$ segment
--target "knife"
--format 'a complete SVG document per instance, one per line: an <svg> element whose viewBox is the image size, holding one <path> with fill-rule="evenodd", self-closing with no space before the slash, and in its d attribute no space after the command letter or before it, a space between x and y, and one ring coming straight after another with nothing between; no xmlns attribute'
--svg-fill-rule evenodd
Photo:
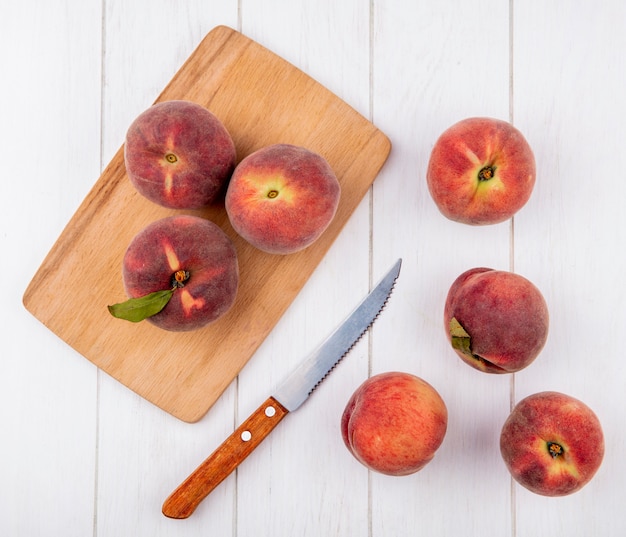
<svg viewBox="0 0 626 537"><path fill-rule="evenodd" d="M402 260L398 259L389 271L343 322L328 337L318 348L314 351L279 385L274 393L255 411L167 498L162 507L162 512L166 517L180 519L189 517L204 498L222 482L269 434L287 414L298 409L315 389L372 325L387 302L399 274Z"/></svg>

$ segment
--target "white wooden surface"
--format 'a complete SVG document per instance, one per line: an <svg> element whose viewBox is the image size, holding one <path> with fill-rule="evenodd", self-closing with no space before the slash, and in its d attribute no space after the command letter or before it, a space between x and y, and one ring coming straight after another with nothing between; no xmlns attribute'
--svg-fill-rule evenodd
<svg viewBox="0 0 626 537"><path fill-rule="evenodd" d="M489 0L422 2L383 0L135 0L24 0L18 4L4 0L0 28L0 130L2 198L0 241L4 286L0 309L0 535L9 537L226 536L541 536L622 536L626 531L623 489L626 485L625 370L620 337L626 323L623 206L626 190L623 161L626 138L626 5L621 1ZM236 28L306 71L379 126L392 139L393 152L373 188L296 301L241 374L200 422L187 425L151 406L71 350L25 311L20 298L43 258L120 144L130 121L154 99L206 33L220 23ZM159 513L163 500L333 327L398 256L405 260L394 297L372 331L298 412L288 417L266 442L185 521L168 520ZM478 229L451 222L440 215L428 195L424 175L430 150L438 134L455 121L476 114L511 120L526 134L537 158L538 180L529 204L510 222ZM467 368L446 345L441 319L446 291L458 273L477 265L513 270L531 279L542 290L552 312L548 344L534 364L514 376L488 376ZM514 401L544 389L560 390L586 401L601 418L606 438L606 461L592 482L578 494L558 499L539 497L512 483L498 453L498 432ZM339 417L350 394L370 373L405 369L434 384L449 406L449 432L434 461L414 476L395 478L369 473L350 456L340 440Z"/></svg>

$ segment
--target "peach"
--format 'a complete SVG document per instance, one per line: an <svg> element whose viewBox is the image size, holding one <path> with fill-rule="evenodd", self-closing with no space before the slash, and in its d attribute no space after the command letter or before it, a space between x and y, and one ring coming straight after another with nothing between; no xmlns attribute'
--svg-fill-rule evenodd
<svg viewBox="0 0 626 537"><path fill-rule="evenodd" d="M534 154L521 132L508 122L491 118L467 118L453 125L441 134L432 149L427 170L427 183L431 196L441 213L451 220L472 225L495 224L509 219L526 204L533 190L536 174Z"/></svg>
<svg viewBox="0 0 626 537"><path fill-rule="evenodd" d="M134 120L127 131L124 149L125 164L128 177L137 190L149 200L167 208L178 209L198 209L209 205L223 193L235 165L236 153L233 141L229 133L216 116L199 104L182 100L172 100L155 104L146 110Z"/></svg>
<svg viewBox="0 0 626 537"><path fill-rule="evenodd" d="M590 481L601 465L604 454L604 437L599 419L589 407L577 399L562 393L547 391L528 396L517 404L503 425L500 438L501 455L510 473L517 482L532 492L546 496L564 496L578 491Z"/></svg>
<svg viewBox="0 0 626 537"><path fill-rule="evenodd" d="M133 238L126 251L123 260L123 281L126 292L130 298L139 298L158 291L173 289L170 299L162 310L146 319L162 329L173 331L187 331L197 329L217 320L227 312L234 302L238 288L239 274L237 255L232 241L216 224L203 218L187 215L176 215L159 219L145 227Z"/></svg>
<svg viewBox="0 0 626 537"><path fill-rule="evenodd" d="M350 453L362 464L373 471L392 476L403 476L417 472L432 460L443 440L447 429L447 409L444 402L436 390L428 383L412 374L401 372L386 372L371 377L358 387L349 400L341 417L341 431L343 440Z"/></svg>
<svg viewBox="0 0 626 537"><path fill-rule="evenodd" d="M304 249L317 240L330 224L336 212L340 197L340 185L331 167L323 157L305 148L287 144L274 144L260 149L244 158L235 169L227 190L225 204L227 213L233 229L249 243L262 251L273 254L290 254Z"/></svg>
<svg viewBox="0 0 626 537"><path fill-rule="evenodd" d="M448 339L459 357L470 366L487 373L511 373L521 370L534 361L545 345L549 326L549 315L547 305L539 289L523 276L510 272L484 268L473 268L461 274L453 283L448 292L444 308L444 324Z"/></svg>

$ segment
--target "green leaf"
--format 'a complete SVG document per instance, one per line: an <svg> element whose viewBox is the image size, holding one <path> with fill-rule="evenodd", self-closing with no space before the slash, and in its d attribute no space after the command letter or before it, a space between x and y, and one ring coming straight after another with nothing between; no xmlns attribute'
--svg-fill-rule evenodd
<svg viewBox="0 0 626 537"><path fill-rule="evenodd" d="M471 340L470 336L454 316L449 323L449 328L451 339L451 343L453 348L469 356L473 356L471 349Z"/></svg>
<svg viewBox="0 0 626 537"><path fill-rule="evenodd" d="M169 290L157 291L141 297L128 299L124 302L108 306L108 310L114 317L134 322L138 322L143 320L160 312L168 303L175 289L167 289Z"/></svg>

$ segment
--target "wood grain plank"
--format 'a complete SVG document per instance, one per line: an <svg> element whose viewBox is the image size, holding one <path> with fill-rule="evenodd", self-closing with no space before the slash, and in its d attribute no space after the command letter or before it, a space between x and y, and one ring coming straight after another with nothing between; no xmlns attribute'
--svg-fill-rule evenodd
<svg viewBox="0 0 626 537"><path fill-rule="evenodd" d="M125 247L138 230L169 212L141 198L127 182L120 148L43 263L24 296L24 305L45 325L100 368L154 404L185 421L195 422L207 411L249 359L295 297L358 205L387 157L390 147L389 140L372 124L301 71L286 63L269 51L228 27L219 27L210 32L156 100L184 98L206 105L221 119L232 134L240 158L259 147L282 141L305 146L323 155L335 170L343 190L336 216L324 235L310 248L290 256L273 256L262 253L243 242L231 229L221 204L198 213L216 222L232 237L238 251L241 273L237 302L227 315L206 329L186 334L167 333L148 324L130 325L110 317L104 306L122 296L119 268ZM88 309L76 316L77 305L95 302L103 307ZM50 290L67 290L66 300L55 300ZM70 275L81 273L78 281Z"/></svg>
<svg viewBox="0 0 626 537"><path fill-rule="evenodd" d="M604 2L600 11L590 2L579 3L573 11L566 2L531 2L515 3L515 116L517 125L526 132L537 159L537 183L527 209L516 218L515 245L515 269L530 278L544 292L551 316L549 338L541 354L523 374L516 375L515 400L545 390L556 390L577 397L593 408L603 425L606 443L604 463L592 481L576 494L551 501L516 486L517 536L545 534L576 536L626 534L626 521L621 498L626 476L626 462L621 455L626 448L623 410L625 372L617 337L626 322L624 275L626 264L622 251L626 239L622 203L626 187L620 168L624 142L626 79L626 36L623 31L626 7L622 1Z"/></svg>
<svg viewBox="0 0 626 537"><path fill-rule="evenodd" d="M347 463L351 457L343 445L339 431L339 415L353 386L367 375L368 336L350 353L298 411L273 432L266 444L256 451L240 468L237 475L238 529L241 535L278 535L285 534L314 537L320 535L366 535L368 514L366 472L356 476ZM349 312L368 291L370 275L370 225L368 192L310 278L273 331L239 375L239 413L241 419L310 352L314 349ZM247 3L242 14L243 32L285 56L363 114L369 111L369 2L361 0L284 2L280 0L264 0Z"/></svg>
<svg viewBox="0 0 626 537"><path fill-rule="evenodd" d="M2 122L0 142L5 154L1 181L4 193L0 215L0 247L2 262L14 275L0 300L0 357L3 366L0 384L0 421L3 427L0 452L0 535L23 537L46 534L73 537L91 535L93 526L96 453L97 372L95 367L78 356L50 332L40 332L42 326L21 306L21 296L41 260L90 187L85 177L99 174L100 92L100 2L87 0L67 9L59 9L59 5L28 0L11 10L0 30L3 79L0 91Z"/></svg>
<svg viewBox="0 0 626 537"><path fill-rule="evenodd" d="M445 401L449 415L447 434L433 461L416 474L399 479L371 473L371 536L414 536L417 528L424 535L509 535L511 526L510 481L506 469L501 466L497 445L498 429L509 410L509 378L483 374L465 365L447 344L442 313L448 289L456 277L466 270L478 266L509 269L509 224L475 227L449 221L439 213L428 192L425 176L431 148L442 131L463 118L478 115L508 119L508 32L506 3L491 0L470 5L459 0L436 3L416 3L408 12L405 6L376 3L375 16L373 119L393 134L394 151L373 188L374 251L375 267L380 267L380 260L390 255L403 256L403 273L397 284L396 294L374 329L371 374L392 370L411 372L433 385ZM489 516L478 506L489 505ZM479 37L484 30L488 38Z"/></svg>

